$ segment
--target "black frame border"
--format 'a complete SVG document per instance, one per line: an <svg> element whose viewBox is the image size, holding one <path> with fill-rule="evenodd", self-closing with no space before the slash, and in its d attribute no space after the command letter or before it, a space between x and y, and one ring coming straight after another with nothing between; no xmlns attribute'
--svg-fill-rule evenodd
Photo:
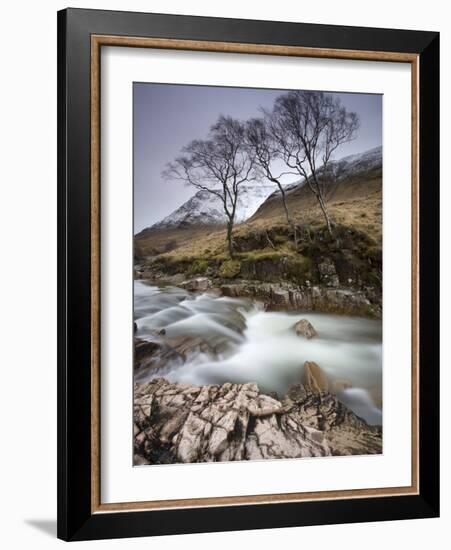
<svg viewBox="0 0 451 550"><path fill-rule="evenodd" d="M58 12L58 410L58 537L64 540L81 540L328 524L437 517L439 513L439 33L433 32L322 25L79 9L71 8ZM419 405L420 495L317 501L102 513L91 514L91 244L90 205L91 187L90 46L92 34L179 39L386 52L413 53L419 56L419 306L420 370Z"/></svg>

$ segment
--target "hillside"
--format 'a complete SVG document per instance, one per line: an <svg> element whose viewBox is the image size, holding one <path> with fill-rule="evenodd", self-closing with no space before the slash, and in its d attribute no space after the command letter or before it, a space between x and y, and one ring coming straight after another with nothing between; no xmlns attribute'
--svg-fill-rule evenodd
<svg viewBox="0 0 451 550"><path fill-rule="evenodd" d="M329 184L326 198L328 207L335 222L342 225L352 227L364 232L373 238L377 243L381 245L382 233L382 166L381 149L377 148L364 155L356 155L348 158L350 162L345 159L336 164L337 179L333 184ZM306 224L311 225L315 228L321 226L324 222L316 200L306 185L302 182L289 190L287 194L289 208L298 224ZM279 224L284 222L284 211L279 191L268 198L251 218L248 223L257 227Z"/></svg>
<svg viewBox="0 0 451 550"><path fill-rule="evenodd" d="M382 148L375 148L361 155L354 155L343 159L333 164L337 182L330 185L327 197L327 204L333 219L338 224L361 231L374 240L376 245L381 246L382 234ZM210 216L200 213L210 208L211 202L204 208L198 202L198 192L177 211L180 215L166 218L150 228L144 230L135 237L135 255L137 260L160 254L191 256L222 254L225 250L225 231L217 221L212 224ZM287 231L281 196L275 185L269 187L264 185L265 191L252 203L254 208L253 215L243 223L237 223L234 236L238 239L256 231L280 229L283 234ZM322 227L324 223L320 210L315 199L302 181L291 186L287 193L288 206L298 225L308 227L313 231ZM256 208L262 194L266 194L267 198ZM194 223L202 219L202 223Z"/></svg>
<svg viewBox="0 0 451 550"><path fill-rule="evenodd" d="M226 234L223 226L184 223L178 226L149 228L135 237L135 277L158 282L188 285L191 290L201 289L189 280L198 277L203 290L209 287L219 288L226 296L245 296L263 301L268 309L314 310L381 318L382 304L382 155L380 147L359 155L348 157L334 164L334 180L328 184L327 205L329 213L334 221L334 238L330 237L317 202L303 181L288 187L287 202L297 226L298 243L295 247L292 228L286 222L280 193L274 191L248 220L235 226L233 234L235 254L233 260L227 255Z"/></svg>

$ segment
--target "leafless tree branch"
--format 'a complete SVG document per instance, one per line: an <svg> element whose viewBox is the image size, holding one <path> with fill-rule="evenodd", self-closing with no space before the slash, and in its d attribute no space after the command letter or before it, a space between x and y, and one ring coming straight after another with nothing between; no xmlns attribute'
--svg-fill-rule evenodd
<svg viewBox="0 0 451 550"><path fill-rule="evenodd" d="M218 120L211 128L206 140L194 140L182 149L182 155L167 165L163 173L163 177L168 180L178 180L217 197L220 199L227 221L227 239L230 256L233 257L233 241L232 234L235 221L238 197L242 184L253 179L254 163L254 155L250 153L245 137L245 127L241 122L231 117L226 117L221 115Z"/></svg>

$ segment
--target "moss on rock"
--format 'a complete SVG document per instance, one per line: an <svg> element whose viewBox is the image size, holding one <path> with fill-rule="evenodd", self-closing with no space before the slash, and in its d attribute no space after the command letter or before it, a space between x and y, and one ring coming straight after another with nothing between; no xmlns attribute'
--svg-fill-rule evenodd
<svg viewBox="0 0 451 550"><path fill-rule="evenodd" d="M237 260L228 259L222 263L219 269L218 274L221 278L233 278L238 276L241 270L241 261Z"/></svg>

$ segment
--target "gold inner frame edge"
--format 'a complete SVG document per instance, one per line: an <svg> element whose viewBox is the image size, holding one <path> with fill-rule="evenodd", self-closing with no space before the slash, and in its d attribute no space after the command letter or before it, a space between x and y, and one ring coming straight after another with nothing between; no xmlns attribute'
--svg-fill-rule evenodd
<svg viewBox="0 0 451 550"><path fill-rule="evenodd" d="M176 508L191 508L234 505L245 505L353 498L383 497L419 494L419 290L419 55L410 53L351 50L258 44L133 37L108 35L91 35L91 167L90 171L91 177L91 513L102 513L139 510L158 510ZM412 161L411 171L412 243L412 386L411 390L412 404L412 477L411 486L329 491L198 498L134 502L101 503L100 472L100 199L101 184L100 163L101 146L100 139L100 86L101 78L100 55L102 46L132 47L160 49L271 55L409 63L411 67L411 120L412 132L411 139Z"/></svg>

